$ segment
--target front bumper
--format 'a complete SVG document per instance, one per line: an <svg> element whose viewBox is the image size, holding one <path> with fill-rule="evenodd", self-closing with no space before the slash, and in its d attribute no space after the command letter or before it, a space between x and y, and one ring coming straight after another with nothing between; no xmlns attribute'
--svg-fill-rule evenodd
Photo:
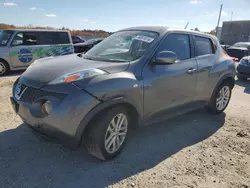
<svg viewBox="0 0 250 188"><path fill-rule="evenodd" d="M237 75L246 77L250 77L250 67L248 66L243 66L239 64L237 67Z"/></svg>
<svg viewBox="0 0 250 188"><path fill-rule="evenodd" d="M71 85L69 89L66 97L61 101L57 99L53 96L45 96L33 102L19 100L15 97L10 98L12 106L14 110L21 118L25 124L41 136L53 141L58 142L70 147L74 147L79 145L81 138L77 132L78 127L83 119L90 110L100 103L100 101L83 91L76 87ZM40 111L41 106L38 105L36 101L43 100L43 98L51 101L53 106L52 111L48 116L44 117L40 117L38 111ZM45 87L41 90L50 91L46 93L53 93L51 85L49 89ZM59 89L55 87L55 91L62 90L64 88Z"/></svg>

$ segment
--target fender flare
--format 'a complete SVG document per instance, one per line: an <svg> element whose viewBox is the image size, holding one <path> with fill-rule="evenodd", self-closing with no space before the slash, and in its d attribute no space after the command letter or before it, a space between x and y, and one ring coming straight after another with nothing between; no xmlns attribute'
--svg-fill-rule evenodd
<svg viewBox="0 0 250 188"><path fill-rule="evenodd" d="M6 62L10 67L10 64L6 59L0 58L0 61Z"/></svg>
<svg viewBox="0 0 250 188"><path fill-rule="evenodd" d="M122 104L126 104L130 105L134 108L135 108L139 116L139 122L141 122L143 116L142 115L142 110L141 110L137 107L133 104L135 104L131 99L124 97L117 97L101 103L88 112L86 116L83 118L78 127L75 134L76 138L79 142L79 144L80 144L83 134L87 127L87 126L89 123L97 114L105 109L110 107L110 106Z"/></svg>
<svg viewBox="0 0 250 188"><path fill-rule="evenodd" d="M219 81L216 85L212 93L210 100L211 100L211 97L212 99L215 94L218 88L226 79L231 78L233 80L233 84L232 89L234 87L235 83L235 77L234 79L235 76L231 73L224 75Z"/></svg>

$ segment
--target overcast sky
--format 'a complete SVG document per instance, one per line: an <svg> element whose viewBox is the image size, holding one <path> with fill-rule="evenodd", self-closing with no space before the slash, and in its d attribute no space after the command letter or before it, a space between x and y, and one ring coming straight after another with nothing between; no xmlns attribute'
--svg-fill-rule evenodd
<svg viewBox="0 0 250 188"><path fill-rule="evenodd" d="M224 4L221 21L229 21L231 18L231 14L233 11L233 20L250 20L250 15L249 11L250 5L250 0L93 0L89 1L85 0L6 0L0 0L0 23L3 23L19 25L25 25L32 24L38 26L47 26L60 27L65 26L71 29L103 29L109 31L115 31L125 27L147 25L157 25L184 28L187 22L190 22L189 29L197 27L203 31L209 31L216 27L220 6L220 4Z"/></svg>

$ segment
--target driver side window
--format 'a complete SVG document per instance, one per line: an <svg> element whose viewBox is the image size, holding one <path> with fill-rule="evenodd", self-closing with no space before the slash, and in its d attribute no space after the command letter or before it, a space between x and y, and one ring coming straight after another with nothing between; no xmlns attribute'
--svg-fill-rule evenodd
<svg viewBox="0 0 250 188"><path fill-rule="evenodd" d="M12 45L15 46L19 45L23 45L23 33L18 33L15 37L13 41L12 40Z"/></svg>
<svg viewBox="0 0 250 188"><path fill-rule="evenodd" d="M183 60L191 58L190 42L189 35L183 34L169 34L164 40L161 44L158 50L158 52L163 51L170 51L174 52L179 60Z"/></svg>
<svg viewBox="0 0 250 188"><path fill-rule="evenodd" d="M26 45L30 46L33 45L37 45L37 38L36 33L28 32L22 32L24 33L19 33L17 34L12 42L12 45L15 46L22 45Z"/></svg>

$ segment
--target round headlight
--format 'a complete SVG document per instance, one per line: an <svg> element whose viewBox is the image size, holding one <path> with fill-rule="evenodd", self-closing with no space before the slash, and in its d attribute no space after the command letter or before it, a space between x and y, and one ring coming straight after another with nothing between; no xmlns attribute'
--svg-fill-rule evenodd
<svg viewBox="0 0 250 188"><path fill-rule="evenodd" d="M50 101L46 101L45 104L44 102L41 108L43 114L49 115L51 113L52 109L52 103Z"/></svg>

